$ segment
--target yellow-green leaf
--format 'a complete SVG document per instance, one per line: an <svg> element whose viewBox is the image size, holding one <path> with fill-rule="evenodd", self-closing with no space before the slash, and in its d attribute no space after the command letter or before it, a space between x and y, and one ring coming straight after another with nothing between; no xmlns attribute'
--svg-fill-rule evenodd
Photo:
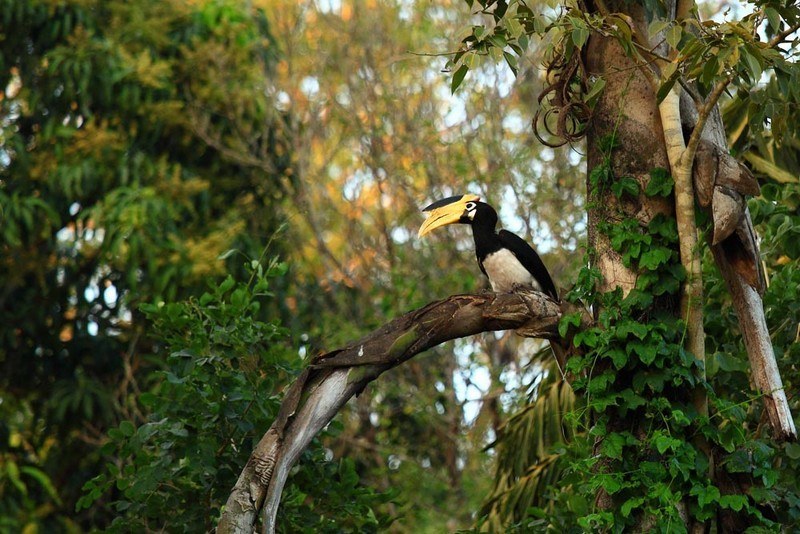
<svg viewBox="0 0 800 534"><path fill-rule="evenodd" d="M762 173L774 180L781 183L790 183L797 182L798 178L774 163L752 152L747 152L744 156L745 158L757 171Z"/></svg>

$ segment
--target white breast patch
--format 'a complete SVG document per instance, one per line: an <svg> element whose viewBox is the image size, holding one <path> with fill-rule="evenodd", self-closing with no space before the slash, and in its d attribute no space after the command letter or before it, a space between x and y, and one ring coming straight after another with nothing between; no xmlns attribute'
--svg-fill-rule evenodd
<svg viewBox="0 0 800 534"><path fill-rule="evenodd" d="M497 292L508 292L514 289L514 285L532 286L535 290L541 291L542 289L530 273L508 249L502 249L487 255L483 262L483 266L488 276L493 290Z"/></svg>

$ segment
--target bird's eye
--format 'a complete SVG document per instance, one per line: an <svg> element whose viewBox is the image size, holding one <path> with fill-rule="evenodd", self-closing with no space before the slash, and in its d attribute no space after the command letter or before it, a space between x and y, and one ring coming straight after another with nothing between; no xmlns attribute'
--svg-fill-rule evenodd
<svg viewBox="0 0 800 534"><path fill-rule="evenodd" d="M466 203L465 207L467 211L471 211L475 209L476 208L476 204L473 202L469 202L467 203Z"/></svg>

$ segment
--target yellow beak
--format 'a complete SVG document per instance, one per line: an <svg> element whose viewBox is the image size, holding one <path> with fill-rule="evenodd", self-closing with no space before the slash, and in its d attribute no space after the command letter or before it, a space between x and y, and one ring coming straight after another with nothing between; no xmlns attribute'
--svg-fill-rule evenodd
<svg viewBox="0 0 800 534"><path fill-rule="evenodd" d="M428 217L418 231L418 236L421 237L442 226L459 222L466 210L466 204L470 202L476 202L480 200L480 196L468 194L456 199L449 203L442 205L439 201L432 204L423 210L429 212Z"/></svg>

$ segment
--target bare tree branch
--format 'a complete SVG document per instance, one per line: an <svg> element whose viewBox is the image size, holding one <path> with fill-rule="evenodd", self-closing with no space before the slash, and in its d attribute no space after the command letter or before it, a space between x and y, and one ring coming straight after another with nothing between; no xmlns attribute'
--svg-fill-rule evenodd
<svg viewBox="0 0 800 534"><path fill-rule="evenodd" d="M539 292L525 291L513 293L491 293L456 295L432 303L403 315L348 346L316 357L288 389L277 418L256 447L232 490L217 529L218 533L249 533L254 530L258 513L263 508L263 531L272 533L282 491L292 466L317 433L324 428L351 397L360 393L366 385L386 371L428 349L446 341L483 332L513 329L525 337L558 338L557 327L562 311L560 305Z"/></svg>

